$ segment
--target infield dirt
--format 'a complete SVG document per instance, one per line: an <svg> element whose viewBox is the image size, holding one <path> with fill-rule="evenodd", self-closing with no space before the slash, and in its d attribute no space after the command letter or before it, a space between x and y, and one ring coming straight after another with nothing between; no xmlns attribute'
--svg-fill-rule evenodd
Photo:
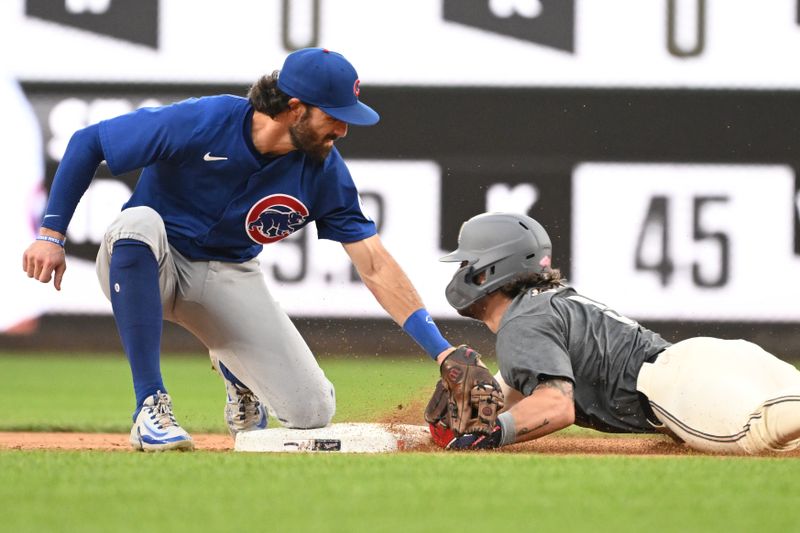
<svg viewBox="0 0 800 533"><path fill-rule="evenodd" d="M561 455L620 455L647 456L712 455L693 450L663 435L618 436L607 437L602 435L582 437L556 434L532 441L502 448L498 452ZM87 450L133 452L126 434L106 433L50 432L0 432L0 449L35 450ZM380 418L379 422L390 427L403 424L424 425L421 415L425 410L422 400L415 400L406 405L397 405L391 412ZM197 450L215 452L233 451L234 439L227 434L205 434L191 433ZM446 453L431 442L404 449L401 453L414 452ZM773 457L800 457L800 449L791 452L766 454Z"/></svg>
<svg viewBox="0 0 800 533"><path fill-rule="evenodd" d="M501 449L501 453L520 453L566 455L632 455L646 456L709 455L694 451L663 436L653 436L626 438L622 437L580 437L555 435ZM76 433L14 432L0 432L0 449L33 450L88 450L130 452L134 451L129 444L127 434L105 433ZM221 452L233 451L234 440L228 435L218 434L192 434L197 449L202 451ZM407 449L399 453L416 452L445 452L431 443ZM776 457L800 457L800 449L791 452L769 455Z"/></svg>

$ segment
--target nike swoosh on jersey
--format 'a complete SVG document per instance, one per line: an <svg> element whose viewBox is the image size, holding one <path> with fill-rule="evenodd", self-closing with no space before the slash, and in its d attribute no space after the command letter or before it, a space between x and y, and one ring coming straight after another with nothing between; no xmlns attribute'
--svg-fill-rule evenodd
<svg viewBox="0 0 800 533"><path fill-rule="evenodd" d="M203 159L206 161L217 161L226 160L229 158L222 156L212 156L210 152L208 152L204 155Z"/></svg>
<svg viewBox="0 0 800 533"><path fill-rule="evenodd" d="M61 215L48 214L50 215L46 215L42 218L58 217Z"/></svg>

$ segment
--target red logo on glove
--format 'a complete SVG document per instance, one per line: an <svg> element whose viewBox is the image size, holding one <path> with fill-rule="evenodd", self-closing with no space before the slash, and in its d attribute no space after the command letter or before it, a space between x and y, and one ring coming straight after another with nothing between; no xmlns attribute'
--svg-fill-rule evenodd
<svg viewBox="0 0 800 533"><path fill-rule="evenodd" d="M457 367L453 367L447 371L447 381L451 383L460 383L463 379L464 376L461 368Z"/></svg>

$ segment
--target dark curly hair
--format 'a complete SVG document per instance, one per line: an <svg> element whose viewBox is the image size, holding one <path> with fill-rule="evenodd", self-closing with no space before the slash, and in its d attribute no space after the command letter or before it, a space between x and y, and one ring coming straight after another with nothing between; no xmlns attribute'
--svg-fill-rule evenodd
<svg viewBox="0 0 800 533"><path fill-rule="evenodd" d="M549 269L545 272L541 273L529 272L518 275L513 280L499 288L498 291L511 298L513 298L522 293L530 289L547 290L564 286L567 278L563 278L559 269Z"/></svg>
<svg viewBox="0 0 800 533"><path fill-rule="evenodd" d="M264 113L273 118L288 108L288 102L292 97L286 94L278 88L277 82L279 75L279 70L275 70L269 75L264 75L249 88L247 95L250 103L256 111Z"/></svg>

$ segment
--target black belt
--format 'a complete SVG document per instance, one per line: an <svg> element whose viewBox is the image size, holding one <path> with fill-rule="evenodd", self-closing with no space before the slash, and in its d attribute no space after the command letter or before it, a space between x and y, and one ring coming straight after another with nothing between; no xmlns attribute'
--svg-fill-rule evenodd
<svg viewBox="0 0 800 533"><path fill-rule="evenodd" d="M642 393L637 391L642 410L646 416L647 420L657 427L660 427L664 424L658 419L650 405L649 400L646 395Z"/></svg>
<svg viewBox="0 0 800 533"><path fill-rule="evenodd" d="M657 427L662 427L663 423L658 418L655 414L646 395L638 391L637 391L642 409L648 421L649 421ZM663 351L655 354L646 359L643 363L654 363Z"/></svg>
<svg viewBox="0 0 800 533"><path fill-rule="evenodd" d="M665 350L662 350L650 356L648 359L644 360L645 363L654 363L663 352Z"/></svg>

